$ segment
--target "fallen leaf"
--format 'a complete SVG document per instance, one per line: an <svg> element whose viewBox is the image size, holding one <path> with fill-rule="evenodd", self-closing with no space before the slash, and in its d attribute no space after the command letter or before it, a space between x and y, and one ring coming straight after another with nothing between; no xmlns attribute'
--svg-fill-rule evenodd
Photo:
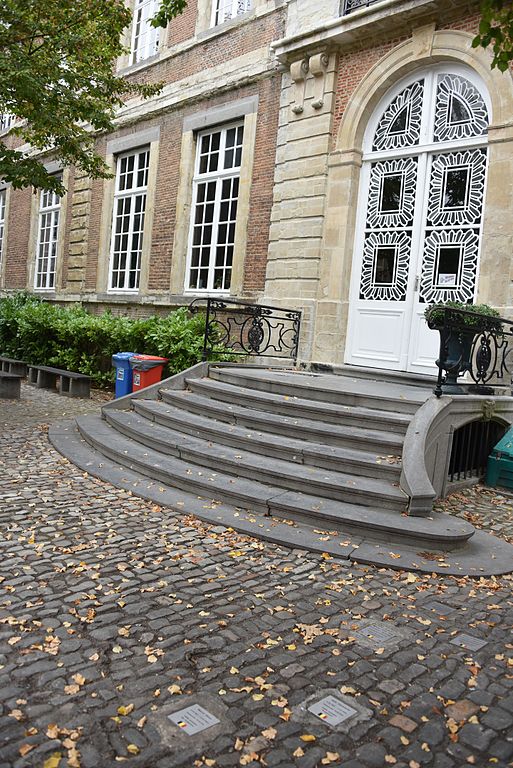
<svg viewBox="0 0 513 768"><path fill-rule="evenodd" d="M299 747L293 752L293 756L296 757L301 757L305 754L302 748L300 747Z"/></svg>
<svg viewBox="0 0 513 768"><path fill-rule="evenodd" d="M43 768L58 768L62 757L62 754L58 752L54 752L50 757L46 759L43 765Z"/></svg>
<svg viewBox="0 0 513 768"><path fill-rule="evenodd" d="M125 716L130 714L134 709L134 704L132 703L126 706L122 705L118 707L117 711L119 715Z"/></svg>
<svg viewBox="0 0 513 768"><path fill-rule="evenodd" d="M324 765L328 765L339 760L340 758L339 753L335 752L327 752L325 756L321 759L321 764Z"/></svg>
<svg viewBox="0 0 513 768"><path fill-rule="evenodd" d="M314 735L308 734L304 734L299 737L302 741L307 743L311 742L316 741L316 737Z"/></svg>
<svg viewBox="0 0 513 768"><path fill-rule="evenodd" d="M168 692L172 694L172 695L177 694L181 694L182 690L179 685L175 684L172 684L167 688Z"/></svg>
<svg viewBox="0 0 513 768"><path fill-rule="evenodd" d="M73 747L69 749L67 757L67 763L69 768L81 768L80 759L80 754L76 747Z"/></svg>
<svg viewBox="0 0 513 768"><path fill-rule="evenodd" d="M127 751L131 754L135 755L139 754L140 750L139 747L134 744L129 744L127 747Z"/></svg>
<svg viewBox="0 0 513 768"><path fill-rule="evenodd" d="M19 752L22 757L29 753L32 749L34 749L36 745L34 744L24 744L19 748Z"/></svg>

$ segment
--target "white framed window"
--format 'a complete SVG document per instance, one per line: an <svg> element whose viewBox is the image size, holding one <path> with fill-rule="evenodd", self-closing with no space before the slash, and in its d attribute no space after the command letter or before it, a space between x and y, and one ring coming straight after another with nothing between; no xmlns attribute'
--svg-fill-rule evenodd
<svg viewBox="0 0 513 768"><path fill-rule="evenodd" d="M109 291L138 291L140 282L142 248L147 194L150 149L146 147L119 155L117 159L111 242L109 281Z"/></svg>
<svg viewBox="0 0 513 768"><path fill-rule="evenodd" d="M14 114L8 113L0 113L0 131L5 131L9 129L13 125L15 118Z"/></svg>
<svg viewBox="0 0 513 768"><path fill-rule="evenodd" d="M243 122L220 128L211 129L198 135L197 144L192 206L186 289L192 291L230 291L239 190L243 137Z"/></svg>
<svg viewBox="0 0 513 768"><path fill-rule="evenodd" d="M159 29L152 26L150 22L159 10L160 0L135 0L134 8L132 34L130 61L131 64L135 64L156 54L159 46Z"/></svg>
<svg viewBox="0 0 513 768"><path fill-rule="evenodd" d="M55 288L57 254L61 201L61 197L54 192L42 189L40 196L37 243L36 248L36 263L34 287L40 290L47 290Z"/></svg>
<svg viewBox="0 0 513 768"><path fill-rule="evenodd" d="M6 189L0 189L0 276L2 271L3 261L4 239L5 228L6 208Z"/></svg>
<svg viewBox="0 0 513 768"><path fill-rule="evenodd" d="M248 11L251 10L252 0L213 0L211 26L213 27L219 25Z"/></svg>

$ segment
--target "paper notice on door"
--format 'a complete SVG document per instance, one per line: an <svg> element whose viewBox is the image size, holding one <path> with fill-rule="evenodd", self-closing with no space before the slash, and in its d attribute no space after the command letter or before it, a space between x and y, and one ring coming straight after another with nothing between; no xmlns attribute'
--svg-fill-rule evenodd
<svg viewBox="0 0 513 768"><path fill-rule="evenodd" d="M442 273L438 277L438 286L456 286L456 274Z"/></svg>

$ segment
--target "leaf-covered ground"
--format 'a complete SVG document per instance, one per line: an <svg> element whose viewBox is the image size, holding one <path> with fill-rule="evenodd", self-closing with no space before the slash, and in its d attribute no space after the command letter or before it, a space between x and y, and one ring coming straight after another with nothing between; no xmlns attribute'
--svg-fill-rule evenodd
<svg viewBox="0 0 513 768"><path fill-rule="evenodd" d="M24 387L21 402L0 402L1 441L0 514L2 529L0 568L0 768L98 768L127 764L149 768L212 766L268 766L308 768L331 765L347 768L513 766L513 605L511 577L479 580L414 574L354 565L317 555L283 549L176 514L85 475L54 451L48 442L45 425L63 416L98 408L97 401L74 401ZM480 487L457 494L443 502L443 508L506 537L513 536L511 496ZM307 699L320 697L323 691L339 697L363 715L333 729L300 705ZM194 702L216 711L220 725L195 737L176 732L167 715ZM487 642L480 650L470 651L452 642L463 633Z"/></svg>

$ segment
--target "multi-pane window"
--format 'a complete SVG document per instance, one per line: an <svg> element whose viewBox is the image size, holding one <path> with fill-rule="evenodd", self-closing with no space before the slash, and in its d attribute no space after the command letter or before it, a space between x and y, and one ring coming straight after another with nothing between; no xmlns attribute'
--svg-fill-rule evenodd
<svg viewBox="0 0 513 768"><path fill-rule="evenodd" d="M230 290L239 189L243 136L243 123L203 133L198 137L195 175L193 185L193 199L187 285L188 290Z"/></svg>
<svg viewBox="0 0 513 768"><path fill-rule="evenodd" d="M10 128L14 122L15 116L10 113L0 113L0 131L4 131Z"/></svg>
<svg viewBox="0 0 513 768"><path fill-rule="evenodd" d="M0 274L1 272L3 255L4 237L5 225L6 203L6 189L0 189Z"/></svg>
<svg viewBox="0 0 513 768"><path fill-rule="evenodd" d="M160 0L135 0L133 20L131 52L131 63L133 64L148 58L157 53L159 44L159 30L150 24L151 19L155 16L159 9Z"/></svg>
<svg viewBox="0 0 513 768"><path fill-rule="evenodd" d="M130 291L139 289L144 225L149 167L149 147L119 156L117 160L112 232L109 289L113 290Z"/></svg>
<svg viewBox="0 0 513 768"><path fill-rule="evenodd" d="M61 199L55 192L47 190L41 190L40 197L38 228L38 235L36 251L35 288L44 290L55 289L56 266Z"/></svg>
<svg viewBox="0 0 513 768"><path fill-rule="evenodd" d="M213 5L212 26L216 26L248 11L251 9L251 0L214 0Z"/></svg>

